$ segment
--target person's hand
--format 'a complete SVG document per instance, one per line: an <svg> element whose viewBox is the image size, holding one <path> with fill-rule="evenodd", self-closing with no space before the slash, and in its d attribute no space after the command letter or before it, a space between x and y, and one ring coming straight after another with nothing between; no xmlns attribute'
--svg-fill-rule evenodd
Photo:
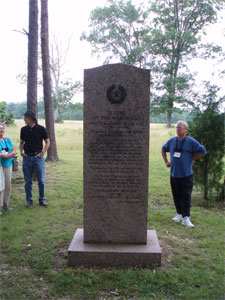
<svg viewBox="0 0 225 300"><path fill-rule="evenodd" d="M19 154L23 157L27 157L28 156L24 153L22 152Z"/></svg>
<svg viewBox="0 0 225 300"><path fill-rule="evenodd" d="M164 163L166 164L167 168L170 168L171 167L171 163L169 162Z"/></svg>
<svg viewBox="0 0 225 300"><path fill-rule="evenodd" d="M38 153L35 157L42 157L44 154L43 150L42 152Z"/></svg>
<svg viewBox="0 0 225 300"><path fill-rule="evenodd" d="M13 157L13 153L9 153L11 154L5 154L5 159L11 159Z"/></svg>

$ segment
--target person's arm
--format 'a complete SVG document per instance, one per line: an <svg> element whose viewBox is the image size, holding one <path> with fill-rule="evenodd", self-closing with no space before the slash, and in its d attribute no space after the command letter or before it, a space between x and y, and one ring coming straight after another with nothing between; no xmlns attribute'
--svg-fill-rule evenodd
<svg viewBox="0 0 225 300"><path fill-rule="evenodd" d="M45 151L46 153L50 146L50 139L48 138L44 140L45 142L45 146L43 150L42 149L43 156L45 153Z"/></svg>
<svg viewBox="0 0 225 300"><path fill-rule="evenodd" d="M11 152L14 156L16 153L16 151L11 139L9 138L7 138L9 143L11 147Z"/></svg>
<svg viewBox="0 0 225 300"><path fill-rule="evenodd" d="M8 154L0 153L0 158L9 159L13 157L13 153Z"/></svg>
<svg viewBox="0 0 225 300"><path fill-rule="evenodd" d="M11 153L9 154L15 155L16 153L16 151L11 139L8 137L7 136L6 140L9 145L10 145L11 149Z"/></svg>
<svg viewBox="0 0 225 300"><path fill-rule="evenodd" d="M196 160L200 158L205 156L207 153L205 147L198 142L197 140L193 139L193 152L194 154L192 160L192 164L194 164Z"/></svg>
<svg viewBox="0 0 225 300"><path fill-rule="evenodd" d="M11 147L11 154L15 155L16 153L15 147L13 147L15 146Z"/></svg>
<svg viewBox="0 0 225 300"><path fill-rule="evenodd" d="M166 152L162 150L162 153L161 151L163 159L165 163L165 164L168 168L171 167L171 163L168 161L167 157L167 153Z"/></svg>
<svg viewBox="0 0 225 300"><path fill-rule="evenodd" d="M205 153L196 153L193 158L192 160L192 164L194 164L196 160L200 158L205 156L207 154Z"/></svg>
<svg viewBox="0 0 225 300"><path fill-rule="evenodd" d="M24 157L28 156L24 153L23 146L25 142L24 140L20 140L19 148L21 156Z"/></svg>
<svg viewBox="0 0 225 300"><path fill-rule="evenodd" d="M47 152L48 148L49 150L50 144L50 139L48 138L44 140L45 142L45 146L42 151L41 153L40 151L40 153L36 155L36 157L40 157L44 156L45 152Z"/></svg>

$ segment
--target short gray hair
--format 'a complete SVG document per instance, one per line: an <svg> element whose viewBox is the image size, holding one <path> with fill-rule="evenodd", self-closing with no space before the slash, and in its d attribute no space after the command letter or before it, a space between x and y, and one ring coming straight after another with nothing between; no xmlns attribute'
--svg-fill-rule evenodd
<svg viewBox="0 0 225 300"><path fill-rule="evenodd" d="M178 123L182 123L185 128L188 129L188 123L185 121L179 120L181 121L179 121L176 123L176 127Z"/></svg>

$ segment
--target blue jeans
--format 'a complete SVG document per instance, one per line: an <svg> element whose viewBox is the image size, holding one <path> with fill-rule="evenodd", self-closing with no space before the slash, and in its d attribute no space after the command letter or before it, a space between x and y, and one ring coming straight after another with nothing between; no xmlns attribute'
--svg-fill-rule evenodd
<svg viewBox="0 0 225 300"><path fill-rule="evenodd" d="M26 201L33 201L32 192L32 186L34 170L36 174L38 183L39 191L39 202L41 202L45 199L44 195L45 189L45 162L44 157L34 157L28 156L23 158L23 170L25 182Z"/></svg>

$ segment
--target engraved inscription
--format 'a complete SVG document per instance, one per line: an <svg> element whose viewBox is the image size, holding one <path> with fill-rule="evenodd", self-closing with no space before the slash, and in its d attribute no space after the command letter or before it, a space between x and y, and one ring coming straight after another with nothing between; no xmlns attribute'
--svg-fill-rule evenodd
<svg viewBox="0 0 225 300"><path fill-rule="evenodd" d="M95 194L91 198L98 200L106 195L108 200L118 203L140 203L143 192L142 191L142 177L145 161L143 154L144 147L142 135L143 135L142 126L139 116L127 116L124 111L108 111L106 116L94 116L94 126L90 131L90 135L93 138L89 140L87 151L89 153L87 162L90 167L92 176L89 175L88 186L89 190L95 190ZM89 126L93 125L93 121L89 121ZM118 126L118 121L122 121L123 123Z"/></svg>

